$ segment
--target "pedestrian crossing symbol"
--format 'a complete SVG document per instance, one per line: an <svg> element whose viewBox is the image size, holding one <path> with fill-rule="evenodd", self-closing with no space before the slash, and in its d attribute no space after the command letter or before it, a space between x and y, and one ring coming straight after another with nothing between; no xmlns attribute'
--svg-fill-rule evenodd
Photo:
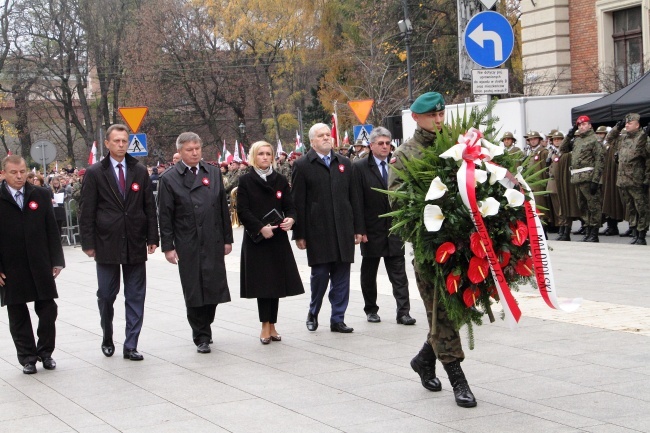
<svg viewBox="0 0 650 433"><path fill-rule="evenodd" d="M370 142L369 137L371 132L374 126L370 124L364 125L357 125L353 126L354 141L360 140L367 144Z"/></svg>
<svg viewBox="0 0 650 433"><path fill-rule="evenodd" d="M148 156L147 143L147 139L146 134L141 133L139 134L129 134L129 145L127 151L131 156Z"/></svg>

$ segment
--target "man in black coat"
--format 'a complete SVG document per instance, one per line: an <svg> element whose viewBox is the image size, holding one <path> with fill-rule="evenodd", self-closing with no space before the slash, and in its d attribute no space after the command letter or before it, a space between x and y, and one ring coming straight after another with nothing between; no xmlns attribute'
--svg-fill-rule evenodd
<svg viewBox="0 0 650 433"><path fill-rule="evenodd" d="M231 301L226 275L225 256L232 251L233 235L229 211L220 169L201 161L201 152L202 141L196 133L184 132L177 137L176 146L182 159L160 176L158 195L159 215L162 249L168 262L178 265L183 293L185 299L188 321L192 329L193 339L199 353L209 353L212 338L211 325L214 320L217 304Z"/></svg>
<svg viewBox="0 0 650 433"><path fill-rule="evenodd" d="M26 163L22 157L14 155L4 158L2 168L5 178L0 187L0 214L3 218L0 227L0 296L2 306L7 306L10 331L17 351L17 356L25 374L32 374L37 372L35 364L39 359L43 364L44 369L52 370L57 366L51 355L55 348L57 305L54 299L58 297L55 281L65 263L57 222L54 215L50 193L47 189L36 187L26 182L27 174ZM37 331L38 342L35 341L29 312L27 306L27 302L34 302L34 308L39 320Z"/></svg>
<svg viewBox="0 0 650 433"><path fill-rule="evenodd" d="M330 326L332 332L350 333L354 329L345 325L344 318L349 299L350 267L354 260L355 244L359 243L362 237L358 231L361 213L352 180L352 165L348 159L332 151L331 129L326 125L319 123L312 126L308 134L312 149L303 157L295 161L292 176L292 192L297 212L297 221L293 229L293 237L299 249L307 249L308 264L311 268L311 300L306 324L308 330L315 331L318 326L318 316L328 284L331 281L329 299L332 307Z"/></svg>
<svg viewBox="0 0 650 433"><path fill-rule="evenodd" d="M398 324L413 325L417 321L409 316L410 308L408 281L405 269L404 244L398 236L389 234L392 219L379 217L391 211L388 196L373 189L387 189L391 143L391 132L383 127L378 127L373 129L370 135L370 153L368 157L355 161L353 165L355 185L363 216L360 232L363 236L361 247L362 261L360 282L365 304L364 308L368 322L375 323L380 322L377 303L377 274L380 260L383 257L387 273L392 286L397 305L396 316Z"/></svg>
<svg viewBox="0 0 650 433"><path fill-rule="evenodd" d="M108 358L114 354L113 331L114 303L120 288L120 267L123 275L124 286L126 327L123 354L124 358L136 361L142 360L143 356L137 350L138 339L142 327L146 289L146 266L147 254L154 254L159 242L155 204L151 181L146 167L127 153L129 136L127 126L115 124L108 128L105 143L110 155L87 169L81 192L82 202L80 220L80 230L82 237L82 250L90 257L95 257L98 280L98 304L103 335L102 352Z"/></svg>

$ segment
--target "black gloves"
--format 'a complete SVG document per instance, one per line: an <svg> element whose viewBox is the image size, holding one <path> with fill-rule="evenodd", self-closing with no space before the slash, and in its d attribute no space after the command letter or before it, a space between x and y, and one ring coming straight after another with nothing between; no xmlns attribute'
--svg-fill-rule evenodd
<svg viewBox="0 0 650 433"><path fill-rule="evenodd" d="M571 139L575 136L576 128L576 126L574 126L568 131L567 136L570 140Z"/></svg>
<svg viewBox="0 0 650 433"><path fill-rule="evenodd" d="M615 126L620 132L625 126L625 120L619 120Z"/></svg>
<svg viewBox="0 0 650 433"><path fill-rule="evenodd" d="M644 194L648 194L650 190L650 185L644 184L643 186L643 190Z"/></svg>
<svg viewBox="0 0 650 433"><path fill-rule="evenodd" d="M595 195L598 191L599 184L595 182L590 182L590 193L593 195Z"/></svg>
<svg viewBox="0 0 650 433"><path fill-rule="evenodd" d="M643 130L646 135L650 137L650 122Z"/></svg>
<svg viewBox="0 0 650 433"><path fill-rule="evenodd" d="M615 160L615 161L618 165L619 160L619 156L618 152L615 152L614 156Z"/></svg>

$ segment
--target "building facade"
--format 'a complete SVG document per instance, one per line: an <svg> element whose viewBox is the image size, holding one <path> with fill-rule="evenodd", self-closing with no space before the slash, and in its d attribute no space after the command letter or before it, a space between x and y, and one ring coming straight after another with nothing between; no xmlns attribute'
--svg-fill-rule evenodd
<svg viewBox="0 0 650 433"><path fill-rule="evenodd" d="M611 92L626 86L647 72L650 64L650 0L521 0L522 49L525 89L526 95L543 95L576 93Z"/></svg>

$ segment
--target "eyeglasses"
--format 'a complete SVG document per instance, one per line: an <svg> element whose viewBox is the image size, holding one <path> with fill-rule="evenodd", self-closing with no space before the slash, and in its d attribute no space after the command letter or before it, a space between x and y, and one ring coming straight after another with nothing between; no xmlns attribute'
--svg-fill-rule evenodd
<svg viewBox="0 0 650 433"><path fill-rule="evenodd" d="M392 143L389 141L376 141L378 142L374 142L373 144L382 145L389 145Z"/></svg>

